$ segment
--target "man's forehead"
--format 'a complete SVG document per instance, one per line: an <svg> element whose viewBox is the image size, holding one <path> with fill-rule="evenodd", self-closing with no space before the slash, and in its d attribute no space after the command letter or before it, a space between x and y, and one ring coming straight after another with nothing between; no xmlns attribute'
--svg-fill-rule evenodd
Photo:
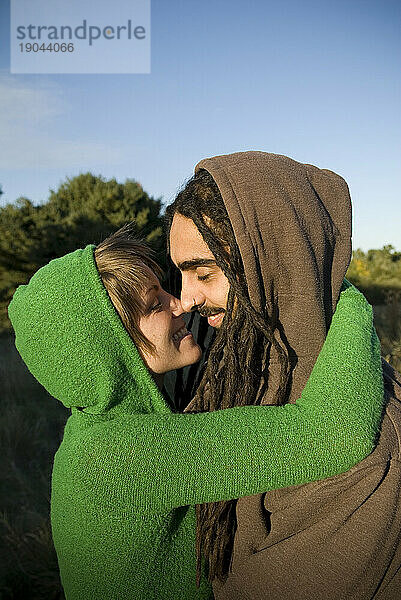
<svg viewBox="0 0 401 600"><path fill-rule="evenodd" d="M185 263L186 268L194 268L195 260L200 267L200 262L213 262L215 265L215 260L211 251L202 237L194 222L190 219L179 214L175 214L172 223L170 231L170 239L169 241L171 258L176 265Z"/></svg>

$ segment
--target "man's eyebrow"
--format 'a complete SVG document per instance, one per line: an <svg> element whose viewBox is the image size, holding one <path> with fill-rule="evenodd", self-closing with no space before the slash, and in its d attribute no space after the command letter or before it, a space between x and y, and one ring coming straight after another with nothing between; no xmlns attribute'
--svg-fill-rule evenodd
<svg viewBox="0 0 401 600"><path fill-rule="evenodd" d="M216 265L216 263L215 259L194 258L194 259L189 260L181 262L177 264L178 269L182 271L185 271L197 268L198 267L207 266L211 266Z"/></svg>

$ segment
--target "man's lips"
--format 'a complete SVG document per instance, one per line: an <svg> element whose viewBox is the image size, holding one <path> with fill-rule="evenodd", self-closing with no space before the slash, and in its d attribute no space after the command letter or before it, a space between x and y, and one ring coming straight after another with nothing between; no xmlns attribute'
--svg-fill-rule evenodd
<svg viewBox="0 0 401 600"><path fill-rule="evenodd" d="M224 309L216 307L208 307L204 306L199 308L198 307L198 312L202 317L206 317L210 326L214 327L218 327L222 323L226 311Z"/></svg>
<svg viewBox="0 0 401 600"><path fill-rule="evenodd" d="M216 326L220 325L223 320L224 316L224 312L222 312L217 314L209 316L207 320L208 320L209 325L213 327L218 327Z"/></svg>

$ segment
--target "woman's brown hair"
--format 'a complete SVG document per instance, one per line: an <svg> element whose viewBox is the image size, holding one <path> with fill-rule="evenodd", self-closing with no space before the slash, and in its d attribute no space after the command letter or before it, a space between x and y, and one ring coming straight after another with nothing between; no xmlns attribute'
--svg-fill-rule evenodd
<svg viewBox="0 0 401 600"><path fill-rule="evenodd" d="M162 270L153 258L153 250L137 237L135 223L128 223L100 243L95 249L94 256L99 273L110 298L126 329L140 353L147 351L151 354L155 352L155 347L143 334L138 327L139 319L143 312L142 294L148 282L147 266L160 279L162 275Z"/></svg>

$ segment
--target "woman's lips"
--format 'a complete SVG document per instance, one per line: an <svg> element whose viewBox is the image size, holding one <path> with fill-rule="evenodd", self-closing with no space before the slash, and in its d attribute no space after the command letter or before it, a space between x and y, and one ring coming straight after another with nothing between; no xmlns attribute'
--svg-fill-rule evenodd
<svg viewBox="0 0 401 600"><path fill-rule="evenodd" d="M187 329L185 325L177 331L172 337L174 343L177 348L178 348L182 340L187 338L189 337L193 337L191 332Z"/></svg>
<svg viewBox="0 0 401 600"><path fill-rule="evenodd" d="M218 327L221 323L224 317L224 312L222 312L212 316L209 316L207 320L208 320L209 325L213 327Z"/></svg>
<svg viewBox="0 0 401 600"><path fill-rule="evenodd" d="M188 338L189 337L193 337L191 332L189 330L187 333L178 340L178 344L184 339Z"/></svg>

